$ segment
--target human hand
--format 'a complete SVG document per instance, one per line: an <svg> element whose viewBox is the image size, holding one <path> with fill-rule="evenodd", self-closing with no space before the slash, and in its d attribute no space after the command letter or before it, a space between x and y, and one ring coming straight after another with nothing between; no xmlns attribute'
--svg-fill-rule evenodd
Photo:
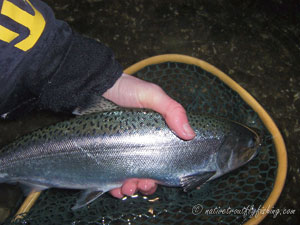
<svg viewBox="0 0 300 225"><path fill-rule="evenodd" d="M194 138L195 134L188 122L185 109L177 102L168 96L158 85L144 81L132 76L123 73L122 75L111 88L102 95L109 100L123 107L146 108L156 111L162 115L170 129L174 131L176 135L185 140L190 140ZM110 193L117 198L121 198L125 195L133 195L138 190L145 194L150 194L154 193L157 187L154 180L148 179L130 179L125 182L122 187L111 190Z"/></svg>

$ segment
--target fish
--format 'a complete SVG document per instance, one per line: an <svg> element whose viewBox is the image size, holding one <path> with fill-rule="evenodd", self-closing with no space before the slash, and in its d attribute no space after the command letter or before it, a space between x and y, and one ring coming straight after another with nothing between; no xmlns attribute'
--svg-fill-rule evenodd
<svg viewBox="0 0 300 225"><path fill-rule="evenodd" d="M25 193L32 191L40 191L50 188L77 189L83 191L72 210L76 210L85 206L92 202L104 193L114 188L119 187L129 178L147 178L155 180L158 184L173 187L181 187L185 192L202 185L242 166L256 156L261 142L259 134L254 130L242 124L223 118L210 115L188 113L188 120L196 134L194 139L187 141L181 139L170 130L162 116L156 112L145 109L129 109L105 106L107 110L99 110L101 106L97 105L86 110L78 108L73 112L79 116L35 131L20 138L14 142L0 149L0 183L18 183L22 186Z"/></svg>

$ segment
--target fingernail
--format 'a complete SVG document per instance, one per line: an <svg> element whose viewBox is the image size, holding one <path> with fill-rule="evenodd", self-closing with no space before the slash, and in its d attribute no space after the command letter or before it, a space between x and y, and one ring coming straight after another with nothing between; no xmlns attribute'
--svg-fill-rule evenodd
<svg viewBox="0 0 300 225"><path fill-rule="evenodd" d="M195 136L195 133L188 123L185 123L183 126L183 130L184 130L186 135L191 138Z"/></svg>

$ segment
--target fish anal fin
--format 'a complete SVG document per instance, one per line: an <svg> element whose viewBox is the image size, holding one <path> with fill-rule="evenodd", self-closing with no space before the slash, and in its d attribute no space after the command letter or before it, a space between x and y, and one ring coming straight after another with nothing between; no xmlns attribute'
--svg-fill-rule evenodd
<svg viewBox="0 0 300 225"><path fill-rule="evenodd" d="M203 172L191 175L185 176L181 178L180 177L180 182L181 186L185 192L186 192L197 187L197 186L201 185L211 178L216 172L217 171L205 171L207 172Z"/></svg>
<svg viewBox="0 0 300 225"><path fill-rule="evenodd" d="M99 197L106 192L96 189L88 189L83 191L82 192L79 199L78 199L76 203L72 208L72 210L76 210L83 207L87 205L98 198Z"/></svg>

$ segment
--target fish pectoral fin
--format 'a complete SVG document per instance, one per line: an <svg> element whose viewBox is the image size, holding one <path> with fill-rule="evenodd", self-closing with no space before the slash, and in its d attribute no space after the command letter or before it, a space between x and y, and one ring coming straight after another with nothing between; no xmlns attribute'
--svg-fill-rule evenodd
<svg viewBox="0 0 300 225"><path fill-rule="evenodd" d="M83 190L79 198L76 203L72 208L72 210L76 210L87 205L98 198L99 197L106 192L96 189L88 189L84 191Z"/></svg>
<svg viewBox="0 0 300 225"><path fill-rule="evenodd" d="M21 188L25 196L29 195L32 192L37 192L42 191L49 188L50 187L38 184L29 183L25 182L21 182L20 185Z"/></svg>
<svg viewBox="0 0 300 225"><path fill-rule="evenodd" d="M95 96L90 97L90 99L83 105L81 105L74 109L72 113L75 115L84 115L93 113L98 112L108 111L121 108L117 105L103 97L94 95Z"/></svg>
<svg viewBox="0 0 300 225"><path fill-rule="evenodd" d="M180 182L181 186L185 192L186 192L197 187L198 186L204 183L216 173L216 171L208 171L200 173L190 175L180 178Z"/></svg>

